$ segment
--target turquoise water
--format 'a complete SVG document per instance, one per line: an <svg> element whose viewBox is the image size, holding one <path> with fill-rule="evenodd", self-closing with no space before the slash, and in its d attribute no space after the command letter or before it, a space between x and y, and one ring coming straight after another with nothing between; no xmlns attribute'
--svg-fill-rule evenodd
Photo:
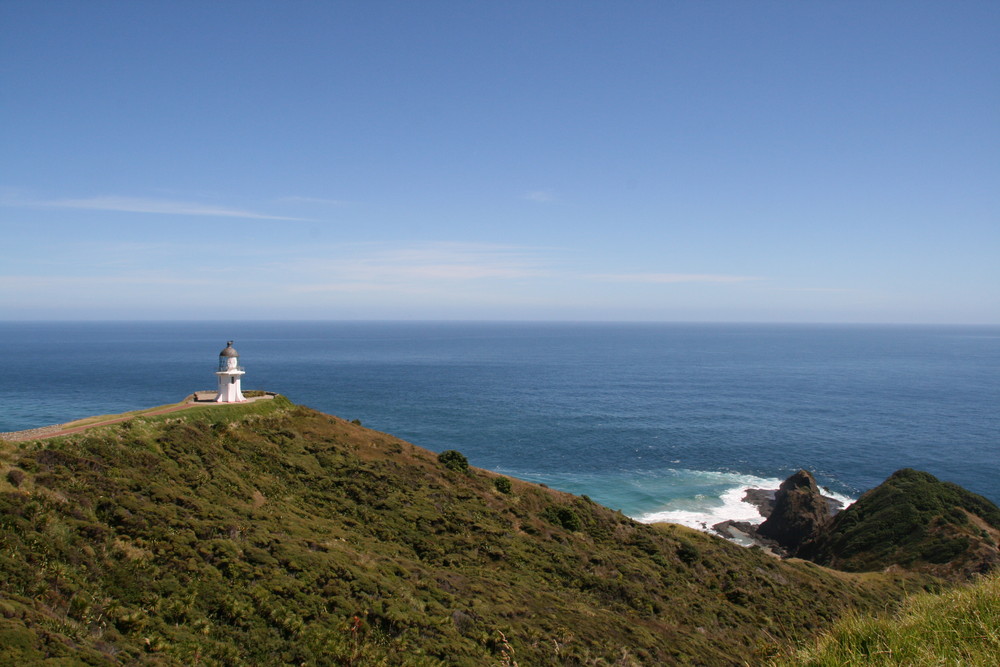
<svg viewBox="0 0 1000 667"><path fill-rule="evenodd" d="M746 486L772 486L799 468L809 468L833 493L852 498L903 466L922 469L1000 502L1000 327L956 327L639 324L243 322L117 323L0 323L0 431L17 430L174 402L196 389L212 389L218 352L232 339L247 372L243 387L275 390L298 402L393 434L432 450L459 449L476 465L577 493L640 518L670 518L694 525L752 510L737 498Z"/></svg>

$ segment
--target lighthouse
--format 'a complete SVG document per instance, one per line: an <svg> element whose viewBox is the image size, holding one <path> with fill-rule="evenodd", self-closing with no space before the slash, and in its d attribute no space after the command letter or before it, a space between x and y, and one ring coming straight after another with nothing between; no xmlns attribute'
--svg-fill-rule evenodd
<svg viewBox="0 0 1000 667"><path fill-rule="evenodd" d="M220 352L218 372L214 373L218 376L218 395L215 402L227 403L242 402L246 401L241 391L241 377L246 373L239 364L239 356L236 350L232 347L234 341L227 341L227 347Z"/></svg>

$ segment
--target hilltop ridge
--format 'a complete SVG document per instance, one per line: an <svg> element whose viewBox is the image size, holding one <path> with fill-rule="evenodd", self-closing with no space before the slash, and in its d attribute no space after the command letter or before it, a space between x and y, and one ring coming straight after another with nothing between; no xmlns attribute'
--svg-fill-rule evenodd
<svg viewBox="0 0 1000 667"><path fill-rule="evenodd" d="M122 422L48 440L0 444L0 659L19 665L60 657L82 664L196 664L578 665L743 664L785 654L848 610L879 610L908 591L937 586L931 577L902 573L841 573L798 560L783 561L680 526L641 524L589 500L465 465L461 454L442 456L357 424L294 404L281 396L267 402L193 408L165 415L138 415Z"/></svg>
<svg viewBox="0 0 1000 667"><path fill-rule="evenodd" d="M948 579L962 580L997 569L1000 565L1000 509L987 499L952 483L943 482L926 472L905 468L895 472L886 481L862 495L855 503L805 539L794 554L821 564L849 571L876 571L892 567L925 572Z"/></svg>

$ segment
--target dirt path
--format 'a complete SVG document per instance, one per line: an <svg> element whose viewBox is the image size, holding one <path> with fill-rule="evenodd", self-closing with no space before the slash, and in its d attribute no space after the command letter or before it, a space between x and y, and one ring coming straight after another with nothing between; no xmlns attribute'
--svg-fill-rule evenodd
<svg viewBox="0 0 1000 667"><path fill-rule="evenodd" d="M91 428L123 422L137 417L160 415L179 411L195 407L202 407L232 405L227 403L216 403L214 399L216 392L212 391L196 392L180 403L151 409L125 413L96 421L78 420L72 422L13 432L0 433L0 440L11 442L44 439L68 435L84 431ZM247 402L271 399L277 395L273 392L264 392L263 396L255 396L248 398Z"/></svg>
<svg viewBox="0 0 1000 667"><path fill-rule="evenodd" d="M14 432L0 433L0 440L14 442L52 438L78 433L91 428L123 422L137 417L160 415L179 411L195 407L230 405L225 403L215 403L216 391L206 392L196 392L180 403L147 410L125 413L96 421L79 420L67 423ZM271 399L277 394L266 391L264 396L254 396L247 399L248 402Z"/></svg>
<svg viewBox="0 0 1000 667"><path fill-rule="evenodd" d="M159 415L178 411L201 405L208 405L204 403L189 401L188 402L136 413L128 413L116 417L75 426L75 422L38 428L22 431L4 433L0 434L0 439L13 442L52 438L78 433L91 428L123 422L138 417L150 415Z"/></svg>

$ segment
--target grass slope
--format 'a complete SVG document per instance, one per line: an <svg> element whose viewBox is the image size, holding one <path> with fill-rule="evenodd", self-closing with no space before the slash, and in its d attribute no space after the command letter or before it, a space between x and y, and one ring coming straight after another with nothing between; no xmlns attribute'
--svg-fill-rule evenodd
<svg viewBox="0 0 1000 667"><path fill-rule="evenodd" d="M0 444L0 664L299 665L634 665L762 663L812 636L850 609L882 609L891 600L930 581L906 575L836 573L804 561L785 562L679 526L646 526L588 500L462 465L392 437L279 399L246 405L205 407L162 416L144 416L60 439Z"/></svg>
<svg viewBox="0 0 1000 667"><path fill-rule="evenodd" d="M852 615L842 620L813 647L798 654L788 665L815 667L839 667L843 665L893 666L904 665L961 665L965 667L994 667L1000 664L1000 572L995 572L967 586L958 587L939 594L923 594L907 599L902 610L895 614L879 617Z"/></svg>

